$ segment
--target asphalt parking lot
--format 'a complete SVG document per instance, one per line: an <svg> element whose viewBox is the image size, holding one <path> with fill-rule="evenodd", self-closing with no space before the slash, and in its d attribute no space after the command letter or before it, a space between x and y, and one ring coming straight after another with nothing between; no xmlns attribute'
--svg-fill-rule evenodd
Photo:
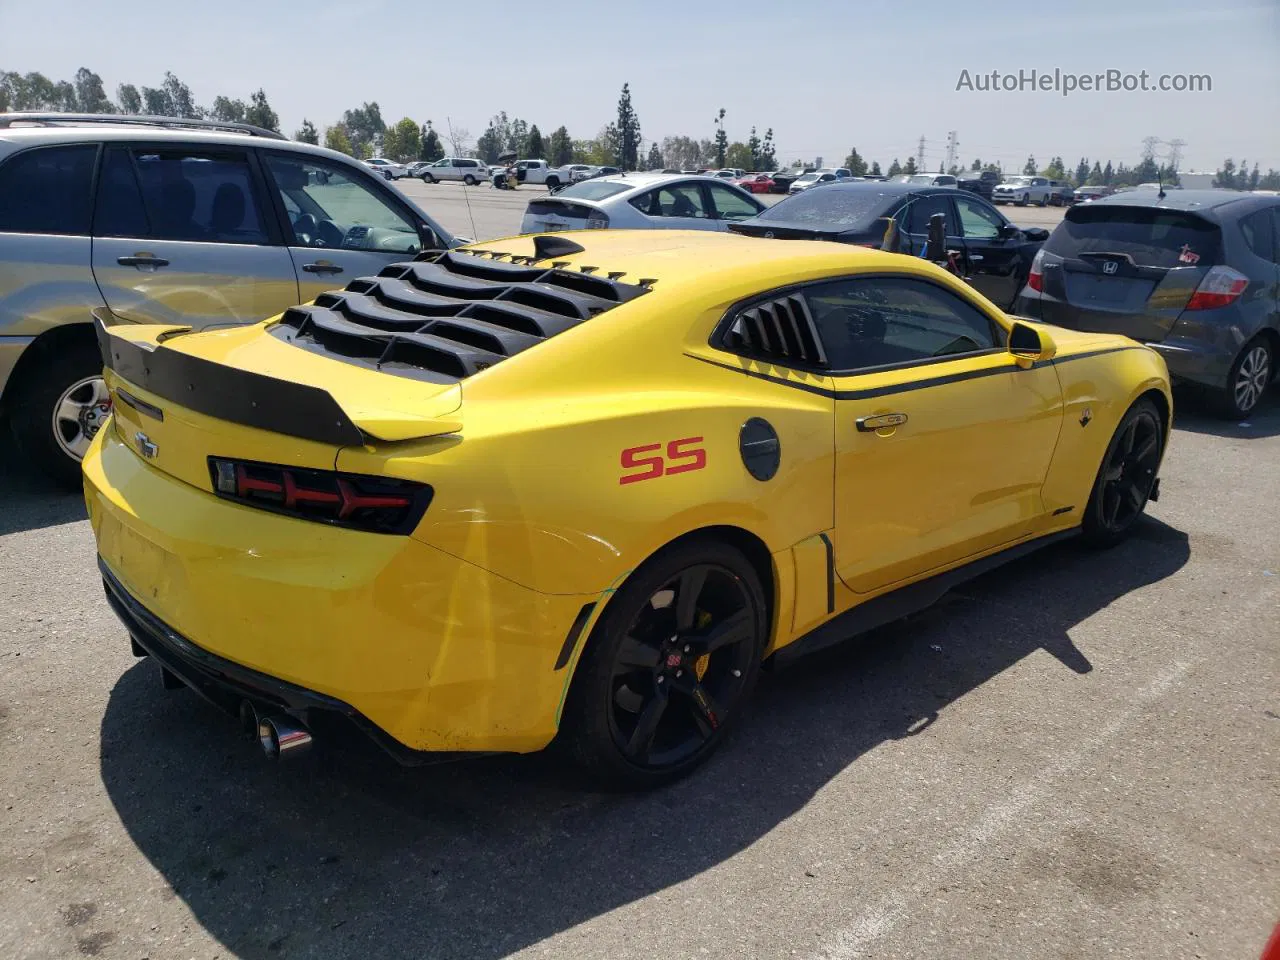
<svg viewBox="0 0 1280 960"><path fill-rule="evenodd" d="M530 200L546 194L543 188L527 185L515 191L496 190L486 184L470 187L455 183L426 184L414 179L405 178L395 181L395 185L436 218L443 227L456 235L479 240L488 240L518 234L525 208ZM1053 227L1061 220L1064 207L999 207L1012 222L1020 225ZM759 199L768 206L785 198L779 195L758 195Z"/></svg>
<svg viewBox="0 0 1280 960"><path fill-rule="evenodd" d="M744 726L708 765L682 784L645 796L589 793L547 757L495 758L409 771L395 768L355 743L275 768L236 735L236 724L184 691L163 691L155 664L137 660L103 596L81 498L52 492L0 440L0 958L351 958L860 958L1257 958L1280 909L1280 391L1246 424L1221 424L1182 395L1159 500L1132 540L1106 553L1062 543L973 582L930 611L766 677ZM529 195L406 184L448 228L489 238L512 232ZM1053 208L1011 211L1016 222L1059 215Z"/></svg>

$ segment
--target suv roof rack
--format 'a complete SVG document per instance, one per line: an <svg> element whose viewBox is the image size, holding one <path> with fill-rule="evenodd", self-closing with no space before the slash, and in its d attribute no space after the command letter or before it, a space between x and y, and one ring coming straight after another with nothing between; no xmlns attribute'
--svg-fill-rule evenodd
<svg viewBox="0 0 1280 960"><path fill-rule="evenodd" d="M282 134L257 126L240 122L125 114L96 114L45 112L0 113L0 129L10 128L17 124L31 124L37 126L79 125L100 123L109 124L151 126L178 129L197 129L232 132L279 140L287 140Z"/></svg>

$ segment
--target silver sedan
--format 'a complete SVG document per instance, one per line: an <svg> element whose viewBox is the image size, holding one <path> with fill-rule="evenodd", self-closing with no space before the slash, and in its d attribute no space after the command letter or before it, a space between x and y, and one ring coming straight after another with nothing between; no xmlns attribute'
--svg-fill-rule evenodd
<svg viewBox="0 0 1280 960"><path fill-rule="evenodd" d="M690 229L727 231L729 223L754 217L764 209L763 204L741 188L714 177L642 173L631 173L597 177L570 185L553 195L534 199L528 205L521 228L524 234L588 229Z"/></svg>

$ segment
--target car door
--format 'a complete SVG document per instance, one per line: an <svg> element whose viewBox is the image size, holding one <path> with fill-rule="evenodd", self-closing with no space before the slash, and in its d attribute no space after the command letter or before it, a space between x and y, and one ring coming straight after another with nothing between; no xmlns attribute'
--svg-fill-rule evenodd
<svg viewBox="0 0 1280 960"><path fill-rule="evenodd" d="M710 217L709 200L698 181L686 181L668 184L658 188L645 195L645 203L632 203L650 218L651 226L664 229L684 229L709 230L726 229Z"/></svg>
<svg viewBox="0 0 1280 960"><path fill-rule="evenodd" d="M977 198L958 193L953 199L957 214L957 221L962 240L964 273L969 282L989 299L1003 308L1011 306L1020 288L1023 269L1023 241L1021 237L1008 235L1008 222L992 207Z"/></svg>
<svg viewBox="0 0 1280 960"><path fill-rule="evenodd" d="M713 229L727 231L729 223L741 221L755 217L765 209L764 205L738 190L718 183L708 183L704 185L708 196L706 208L715 225Z"/></svg>
<svg viewBox="0 0 1280 960"><path fill-rule="evenodd" d="M264 150L261 155L298 280L299 300L308 302L325 291L344 286L357 277L375 275L389 263L411 259L424 248L443 248L442 240L384 185L347 166L304 153Z"/></svg>
<svg viewBox="0 0 1280 960"><path fill-rule="evenodd" d="M973 301L925 279L900 274L825 281L805 288L805 297L826 351L835 390L835 497L836 565L840 579L856 593L871 593L1026 537L1044 511L1041 493L1063 417L1058 375L1051 365L1020 369L1005 346L1005 328Z"/></svg>
<svg viewBox="0 0 1280 960"><path fill-rule="evenodd" d="M92 264L94 277L109 308L117 315L134 321L190 325L198 329L255 322L280 312L298 301L298 286L293 265L270 211L267 193L251 149L200 144L186 146L169 144L109 144L104 151L93 220Z"/></svg>

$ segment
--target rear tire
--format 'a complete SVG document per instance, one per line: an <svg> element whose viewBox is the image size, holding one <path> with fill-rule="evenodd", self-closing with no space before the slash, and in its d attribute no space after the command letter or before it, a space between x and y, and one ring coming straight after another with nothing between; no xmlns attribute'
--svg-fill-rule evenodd
<svg viewBox="0 0 1280 960"><path fill-rule="evenodd" d="M1109 548L1127 538L1141 517L1149 498L1162 458L1165 433L1161 417L1154 403L1145 397L1134 403L1122 418L1104 454L1083 519L1082 528L1086 540L1096 546Z"/></svg>
<svg viewBox="0 0 1280 960"><path fill-rule="evenodd" d="M470 186L475 186L478 182L476 178L470 174L466 174L463 181L465 185Z"/></svg>
<svg viewBox="0 0 1280 960"><path fill-rule="evenodd" d="M433 184L437 182L435 178L429 173L421 173L421 179L424 184Z"/></svg>
<svg viewBox="0 0 1280 960"><path fill-rule="evenodd" d="M549 191L554 190L560 186L560 179L557 177L548 177L544 184Z"/></svg>
<svg viewBox="0 0 1280 960"><path fill-rule="evenodd" d="M1272 343L1264 336L1260 335L1246 343L1233 363L1227 379L1227 386L1216 395L1215 406L1217 412L1221 417L1238 421L1244 419L1258 408L1275 373L1275 357Z"/></svg>
<svg viewBox="0 0 1280 960"><path fill-rule="evenodd" d="M81 459L88 442L101 426L110 408L102 381L102 359L96 343L88 337L76 335L72 338L58 336L32 347L42 353L22 374L11 414L12 431L20 451L43 473L68 491L82 488Z"/></svg>
<svg viewBox="0 0 1280 960"><path fill-rule="evenodd" d="M718 540L700 538L684 542L656 555L635 571L613 598L592 632L576 670L562 719L560 744L593 780L612 789L650 789L683 777L709 757L737 721L757 679L768 630L766 596L754 568L739 551ZM709 652L700 656L697 651L704 644Z"/></svg>

